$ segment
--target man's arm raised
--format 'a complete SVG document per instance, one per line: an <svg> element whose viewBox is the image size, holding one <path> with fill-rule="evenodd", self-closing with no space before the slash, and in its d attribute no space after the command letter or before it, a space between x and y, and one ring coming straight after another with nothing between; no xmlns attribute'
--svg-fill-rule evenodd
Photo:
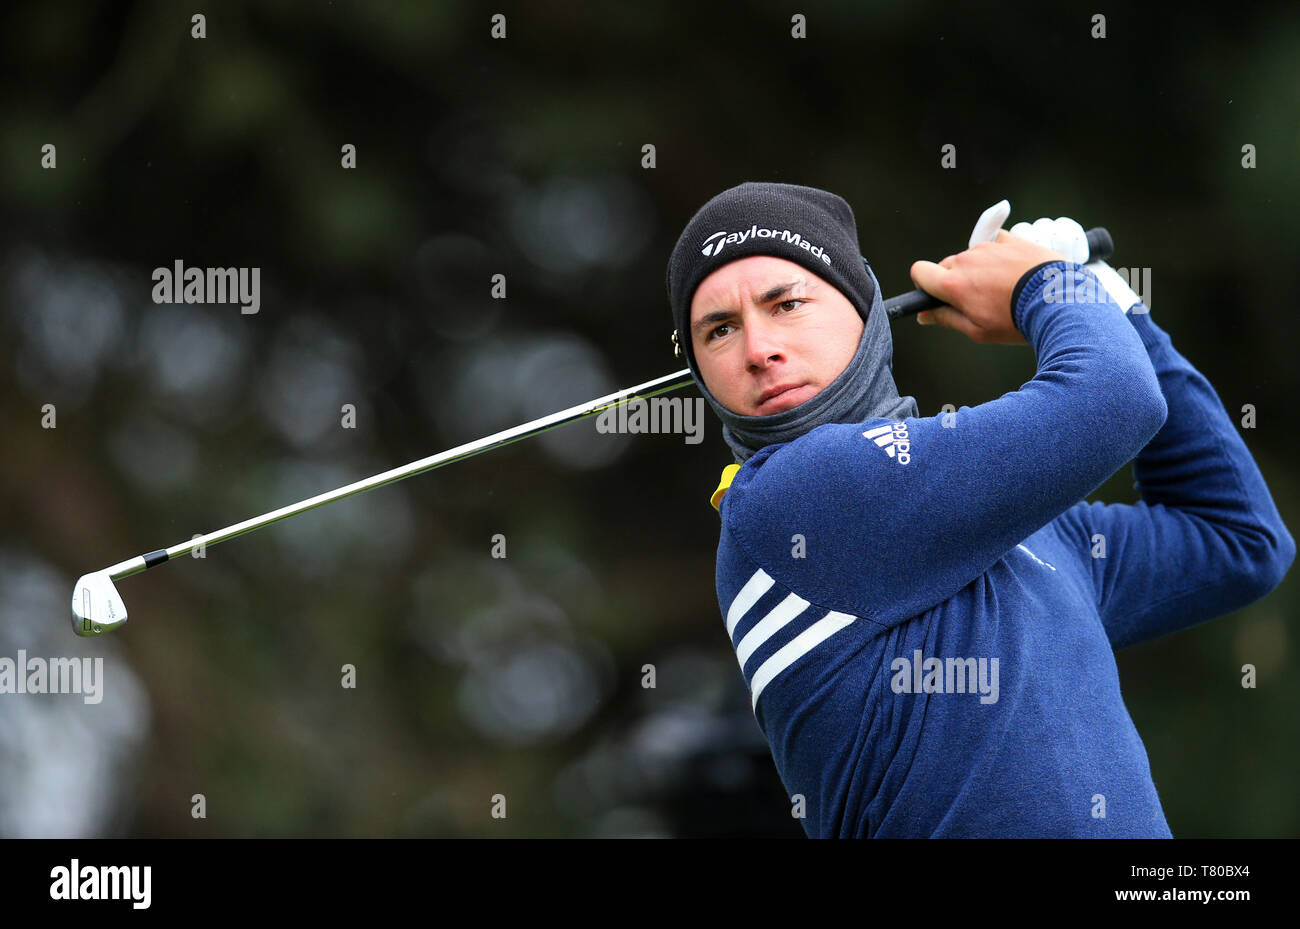
<svg viewBox="0 0 1300 929"><path fill-rule="evenodd" d="M1135 457L1133 471L1141 502L1134 504L1081 503L1062 516L1062 525L1077 533L1077 542L1091 568L1100 615L1113 648L1128 647L1239 610L1274 590L1294 560L1296 546L1275 505L1264 478L1236 426L1208 379L1174 348L1168 334L1155 323L1145 305L1139 302L1127 314L1148 352L1169 410L1165 425Z"/></svg>
<svg viewBox="0 0 1300 929"><path fill-rule="evenodd" d="M937 263L919 262L912 267L915 283L948 303L937 313L977 342L1028 340L1036 352L1038 371L1032 380L992 401L935 417L821 426L794 443L778 446L737 475L727 495L728 529L784 585L822 606L892 626L950 597L1023 540L1087 496L1144 446L1164 423L1166 409L1155 374L1137 333L1113 304L1093 302L1100 288L1091 272L1052 251L1006 234ZM801 533L817 557L789 558L790 538ZM1068 282L1077 300L1065 301L1047 288L1049 276Z"/></svg>

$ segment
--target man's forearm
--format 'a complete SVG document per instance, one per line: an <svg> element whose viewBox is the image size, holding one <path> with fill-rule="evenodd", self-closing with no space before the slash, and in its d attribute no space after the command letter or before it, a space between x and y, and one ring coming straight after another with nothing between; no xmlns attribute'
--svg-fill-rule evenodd
<svg viewBox="0 0 1300 929"><path fill-rule="evenodd" d="M1134 472L1141 497L1147 504L1174 507L1213 523L1220 532L1234 537L1239 544L1229 549L1239 554L1234 563L1223 564L1225 578L1274 587L1294 555L1294 542L1283 523L1258 466L1209 381L1174 348L1168 334L1157 325L1143 303L1136 304L1128 315L1149 354L1168 407L1166 423L1134 460Z"/></svg>

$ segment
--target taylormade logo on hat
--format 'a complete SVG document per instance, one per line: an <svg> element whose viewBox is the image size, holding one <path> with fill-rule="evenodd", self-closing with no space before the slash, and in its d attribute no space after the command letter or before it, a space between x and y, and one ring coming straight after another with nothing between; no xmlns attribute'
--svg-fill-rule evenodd
<svg viewBox="0 0 1300 929"><path fill-rule="evenodd" d="M795 245L805 250L828 266L832 264L831 259L822 247L812 245L799 233L794 233L789 230L762 228L752 225L749 230L729 233L722 231L714 233L704 240L701 254L708 257L718 256L726 244L742 244L751 238L772 238Z"/></svg>

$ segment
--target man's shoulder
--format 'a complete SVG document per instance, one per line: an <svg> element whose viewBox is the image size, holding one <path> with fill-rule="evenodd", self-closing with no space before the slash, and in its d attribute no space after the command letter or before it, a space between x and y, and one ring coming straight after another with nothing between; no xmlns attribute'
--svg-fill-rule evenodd
<svg viewBox="0 0 1300 929"><path fill-rule="evenodd" d="M767 446L751 457L725 480L726 486L719 485L719 511L725 525L770 526L838 520L900 489L901 474L889 473L910 464L911 448L907 421L878 418L854 424L825 424L790 442Z"/></svg>
<svg viewBox="0 0 1300 929"><path fill-rule="evenodd" d="M911 450L908 420L874 418L859 423L845 424L827 424L819 426L793 441L767 446L746 461L732 479L732 486L752 492L786 493L792 482L816 481L828 477L827 468L868 467L909 463Z"/></svg>

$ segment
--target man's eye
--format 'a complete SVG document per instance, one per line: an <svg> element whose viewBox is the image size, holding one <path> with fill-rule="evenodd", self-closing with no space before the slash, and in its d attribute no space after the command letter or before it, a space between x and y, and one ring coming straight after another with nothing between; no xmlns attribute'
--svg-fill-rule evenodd
<svg viewBox="0 0 1300 929"><path fill-rule="evenodd" d="M801 304L806 301L799 299L787 300L778 305L782 307L788 306L791 304Z"/></svg>
<svg viewBox="0 0 1300 929"><path fill-rule="evenodd" d="M721 324L710 331L707 337L707 340L711 340L717 337L721 334L721 330L730 328L730 324Z"/></svg>

